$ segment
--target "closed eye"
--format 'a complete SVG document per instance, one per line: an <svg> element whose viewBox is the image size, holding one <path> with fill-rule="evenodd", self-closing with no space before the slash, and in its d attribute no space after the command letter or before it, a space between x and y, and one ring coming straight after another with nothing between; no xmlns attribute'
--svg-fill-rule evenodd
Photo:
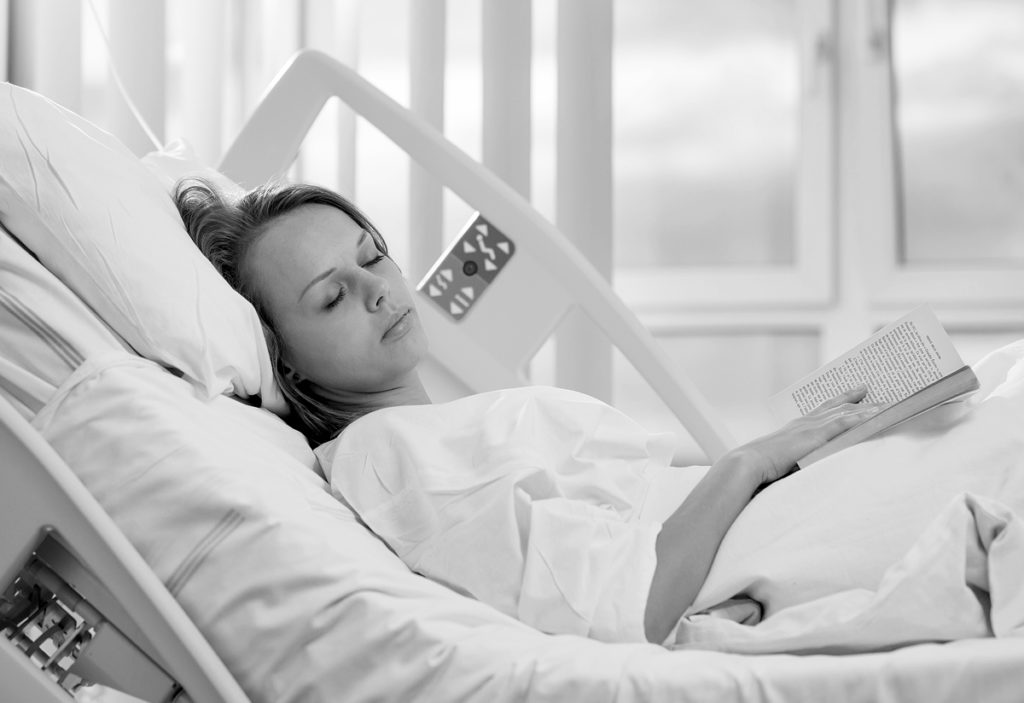
<svg viewBox="0 0 1024 703"><path fill-rule="evenodd" d="M330 310L337 306L344 299L346 294L346 290L344 286L339 287L337 295L332 299L325 304L324 309L326 310Z"/></svg>
<svg viewBox="0 0 1024 703"><path fill-rule="evenodd" d="M375 265L379 263L388 257L384 254L380 254L363 264L363 267L366 268Z"/></svg>

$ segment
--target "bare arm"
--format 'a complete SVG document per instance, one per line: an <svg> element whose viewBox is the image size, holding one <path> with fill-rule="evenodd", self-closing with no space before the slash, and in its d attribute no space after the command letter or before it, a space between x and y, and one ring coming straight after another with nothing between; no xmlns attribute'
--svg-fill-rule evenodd
<svg viewBox="0 0 1024 703"><path fill-rule="evenodd" d="M706 578L718 548L727 531L759 486L779 479L792 471L797 460L836 435L878 411L877 405L856 405L866 395L866 389L860 388L847 392L824 404L813 412L788 424L780 430L735 449L717 461L674 513L664 522L656 542L657 565L653 577L645 613L645 632L650 642L662 643L677 621L696 598Z"/></svg>

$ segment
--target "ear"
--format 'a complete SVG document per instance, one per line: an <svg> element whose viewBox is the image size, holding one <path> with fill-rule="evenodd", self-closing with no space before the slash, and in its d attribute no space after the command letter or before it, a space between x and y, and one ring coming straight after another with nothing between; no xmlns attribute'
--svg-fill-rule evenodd
<svg viewBox="0 0 1024 703"><path fill-rule="evenodd" d="M289 380L296 383L300 382L305 379L294 367L286 362L285 361L282 365L285 377Z"/></svg>

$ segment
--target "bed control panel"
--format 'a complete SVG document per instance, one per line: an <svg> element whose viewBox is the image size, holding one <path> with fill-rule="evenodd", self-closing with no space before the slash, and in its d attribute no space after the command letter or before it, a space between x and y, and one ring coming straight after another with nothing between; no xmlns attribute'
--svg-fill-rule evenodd
<svg viewBox="0 0 1024 703"><path fill-rule="evenodd" d="M446 315L456 321L465 317L515 253L514 243L477 212L465 226L459 236L420 282L417 290L439 307Z"/></svg>

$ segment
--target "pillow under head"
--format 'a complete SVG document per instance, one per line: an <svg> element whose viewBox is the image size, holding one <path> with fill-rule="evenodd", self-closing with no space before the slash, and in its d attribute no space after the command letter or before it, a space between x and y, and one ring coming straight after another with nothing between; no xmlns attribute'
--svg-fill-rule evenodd
<svg viewBox="0 0 1024 703"><path fill-rule="evenodd" d="M164 182L115 138L74 113L27 89L3 82L0 93L0 221L140 355L183 374L206 398L226 393L245 397L260 396L263 406L282 411L284 405L274 380L261 325L253 307L229 286L189 239Z"/></svg>

